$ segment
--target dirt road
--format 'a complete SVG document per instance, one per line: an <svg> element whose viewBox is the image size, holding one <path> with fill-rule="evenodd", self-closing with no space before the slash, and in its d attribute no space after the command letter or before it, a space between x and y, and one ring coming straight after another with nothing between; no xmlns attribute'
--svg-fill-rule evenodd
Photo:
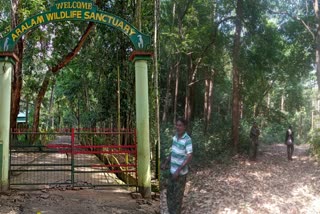
<svg viewBox="0 0 320 214"><path fill-rule="evenodd" d="M274 214L296 214L300 213L313 214L320 213L320 170L319 163L309 156L308 151L308 145L295 146L293 161L286 160L286 146L282 144L276 144L271 146L261 145L257 162L248 161L247 158L236 157L232 164L228 165L213 163L208 164L206 167L197 169L193 168L193 172L189 176L185 192L183 212L185 214L245 213ZM165 197L161 197L161 201L162 213L167 213L165 205ZM165 192L164 190L160 196L164 196Z"/></svg>
<svg viewBox="0 0 320 214"><path fill-rule="evenodd" d="M104 214L108 213L113 214L145 214L160 213L159 206L159 197L156 197L152 200L136 199L132 198L130 192L123 189L115 188L110 188L101 190L93 189L86 189L68 190L65 188L57 188L55 189L44 189L36 191L25 190L21 191L10 191L0 194L0 214L78 214Z"/></svg>

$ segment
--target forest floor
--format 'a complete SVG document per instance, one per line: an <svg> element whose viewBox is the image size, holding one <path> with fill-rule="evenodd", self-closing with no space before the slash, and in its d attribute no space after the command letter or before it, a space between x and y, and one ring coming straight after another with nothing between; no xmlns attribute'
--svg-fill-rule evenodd
<svg viewBox="0 0 320 214"><path fill-rule="evenodd" d="M186 187L183 208L183 214L208 214L223 213L234 214L238 213L279 214L296 214L300 213L313 214L320 213L320 167L318 162L314 158L309 155L309 145L296 145L292 162L286 159L286 146L283 144L275 144L273 145L260 145L258 158L256 162L250 161L244 157L234 157L231 164L224 164L212 162L202 167L198 164L193 163L192 169L189 175ZM167 212L165 197L165 189L161 193L161 213L166 214Z"/></svg>
<svg viewBox="0 0 320 214"><path fill-rule="evenodd" d="M0 194L0 214L103 214L107 213L114 214L153 214L160 213L159 202L159 194L152 199L146 200L139 197L140 194L135 193L131 195L129 191L120 188L96 189L84 189L80 188L73 190L59 187L52 189L44 188L40 190L13 190L6 192Z"/></svg>

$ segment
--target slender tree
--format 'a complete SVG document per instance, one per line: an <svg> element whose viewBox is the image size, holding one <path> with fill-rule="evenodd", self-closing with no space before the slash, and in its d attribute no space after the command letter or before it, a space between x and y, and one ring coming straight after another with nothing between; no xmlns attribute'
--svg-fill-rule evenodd
<svg viewBox="0 0 320 214"><path fill-rule="evenodd" d="M157 138L157 161L156 172L156 176L159 180L160 176L160 108L159 110L160 105L159 98L160 100L159 93L159 67L158 62L159 42L159 37L158 39L159 33L159 28L160 8L160 2L159 0L155 0L154 5L154 65L155 87L156 107L156 118Z"/></svg>
<svg viewBox="0 0 320 214"><path fill-rule="evenodd" d="M21 92L23 83L23 78L22 65L23 59L24 43L24 39L20 38L17 43L15 50L15 54L17 55L19 60L16 64L15 66L12 85L11 100L11 109L10 124L11 128L16 128L16 120L20 110L20 108ZM18 26L20 21L19 16L20 15L19 10L20 0L12 0L11 3L11 25L12 29L13 29Z"/></svg>
<svg viewBox="0 0 320 214"><path fill-rule="evenodd" d="M237 0L236 12L235 27L234 40L234 44L232 56L233 74L233 90L232 111L232 140L234 147L235 152L238 152L239 136L240 113L240 86L239 81L240 70L239 63L240 59L241 35L242 29L243 7L243 1L241 0Z"/></svg>

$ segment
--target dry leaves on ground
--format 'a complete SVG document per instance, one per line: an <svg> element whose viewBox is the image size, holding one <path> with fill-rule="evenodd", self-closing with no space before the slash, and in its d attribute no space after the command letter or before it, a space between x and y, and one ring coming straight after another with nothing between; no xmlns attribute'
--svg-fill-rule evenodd
<svg viewBox="0 0 320 214"><path fill-rule="evenodd" d="M235 157L231 165L226 165L213 163L202 169L194 170L190 173L186 187L183 209L184 214L228 213L232 214L241 213L254 213L265 214L263 213L281 214L285 213L290 214L300 213L313 214L320 213L320 168L317 162L308 155L308 145L295 146L293 161L286 160L286 145L276 144L270 146L262 145L260 149L258 160L254 162L249 161L245 158L241 157ZM161 209L163 214L167 213L165 197L165 189L161 195Z"/></svg>

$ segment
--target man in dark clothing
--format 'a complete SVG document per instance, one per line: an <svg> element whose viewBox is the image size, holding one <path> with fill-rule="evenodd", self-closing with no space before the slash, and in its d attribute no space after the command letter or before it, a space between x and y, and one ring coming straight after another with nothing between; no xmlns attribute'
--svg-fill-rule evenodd
<svg viewBox="0 0 320 214"><path fill-rule="evenodd" d="M286 132L285 143L287 146L287 152L288 160L293 160L292 157L294 149L294 134L292 130L292 127L291 124Z"/></svg>
<svg viewBox="0 0 320 214"><path fill-rule="evenodd" d="M251 160L256 160L257 156L258 144L258 138L260 134L260 131L258 127L256 122L254 122L252 127L251 128L250 132L251 146Z"/></svg>

